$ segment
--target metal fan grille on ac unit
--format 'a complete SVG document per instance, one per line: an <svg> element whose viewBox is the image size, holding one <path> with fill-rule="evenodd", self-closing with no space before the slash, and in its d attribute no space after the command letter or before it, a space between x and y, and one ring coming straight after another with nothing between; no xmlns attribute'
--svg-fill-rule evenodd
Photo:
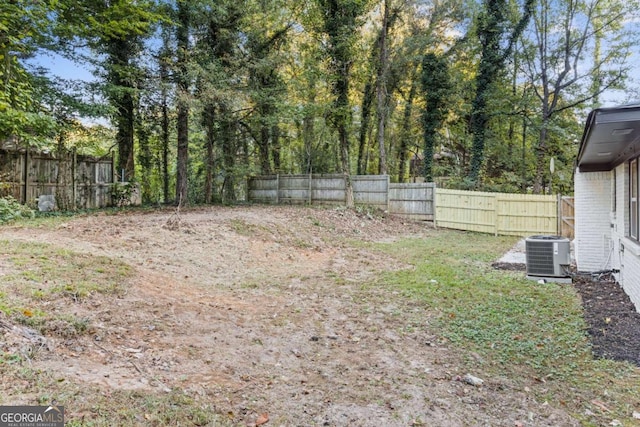
<svg viewBox="0 0 640 427"><path fill-rule="evenodd" d="M556 273L554 263L554 256L552 247L553 243L549 241L543 241L539 242L533 241L528 241L526 247L527 269L528 274L539 276L552 276Z"/></svg>

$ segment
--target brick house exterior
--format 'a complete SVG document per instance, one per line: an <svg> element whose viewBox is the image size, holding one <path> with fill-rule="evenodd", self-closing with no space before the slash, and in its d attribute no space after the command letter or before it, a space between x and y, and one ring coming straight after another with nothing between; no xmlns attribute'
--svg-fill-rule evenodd
<svg viewBox="0 0 640 427"><path fill-rule="evenodd" d="M589 272L604 270L618 270L615 276L640 312L640 103L611 108L594 110L589 115L579 150L574 184L575 206L575 236L574 245L578 271Z"/></svg>

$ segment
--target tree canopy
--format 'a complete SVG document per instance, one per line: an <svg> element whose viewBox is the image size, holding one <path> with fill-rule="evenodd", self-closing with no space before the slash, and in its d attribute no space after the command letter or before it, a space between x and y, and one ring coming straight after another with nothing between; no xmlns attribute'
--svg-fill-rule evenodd
<svg viewBox="0 0 640 427"><path fill-rule="evenodd" d="M630 70L637 61L638 29L632 25L639 1L547 0L308 0L300 2L281 0L198 0L131 0L45 1L9 0L0 4L0 143L39 148L82 150L94 153L116 152L118 177L141 182L145 202L168 203L231 202L243 196L245 177L256 174L295 173L389 174L396 181L432 180L443 186L501 191L547 192L551 189L572 192L572 170L585 111L615 93L619 103L627 102L624 89L634 93ZM62 56L95 73L93 83L55 79L33 59L52 54ZM557 172L550 177L547 166L553 157Z"/></svg>

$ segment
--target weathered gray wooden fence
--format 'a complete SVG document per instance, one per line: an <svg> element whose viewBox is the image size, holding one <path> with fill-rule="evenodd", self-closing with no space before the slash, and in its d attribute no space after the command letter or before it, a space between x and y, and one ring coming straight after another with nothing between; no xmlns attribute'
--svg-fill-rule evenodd
<svg viewBox="0 0 640 427"><path fill-rule="evenodd" d="M436 187L434 183L394 183L389 185L389 212L420 220L435 220L435 205Z"/></svg>
<svg viewBox="0 0 640 427"><path fill-rule="evenodd" d="M0 189L3 194L12 196L23 203L32 204L41 196L46 195L54 196L58 207L62 209L89 208L101 208L111 205L111 185L113 181L113 159L96 159L91 157L71 154L67 156L58 157L48 154L0 150Z"/></svg>
<svg viewBox="0 0 640 427"><path fill-rule="evenodd" d="M249 178L247 198L249 202L272 203L277 204L281 203L336 204L346 204L346 181L344 175L338 174L313 174L311 175L273 175L254 177ZM358 205L365 205L380 208L394 214L398 214L420 220L434 220L434 207L435 185L431 183L415 184L391 184L388 176L364 175L350 176L354 195L354 202Z"/></svg>

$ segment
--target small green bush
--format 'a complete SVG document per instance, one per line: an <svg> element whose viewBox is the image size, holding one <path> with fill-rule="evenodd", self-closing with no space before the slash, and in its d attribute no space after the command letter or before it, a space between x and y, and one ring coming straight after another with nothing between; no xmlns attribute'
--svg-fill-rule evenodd
<svg viewBox="0 0 640 427"><path fill-rule="evenodd" d="M111 187L111 198L112 206L119 207L123 207L131 205L132 199L132 195L136 192L137 186L135 182L114 182Z"/></svg>
<svg viewBox="0 0 640 427"><path fill-rule="evenodd" d="M30 219L35 217L35 213L32 209L27 206L20 204L17 200L10 196L5 196L7 197L0 198L0 225L14 220L21 219Z"/></svg>

